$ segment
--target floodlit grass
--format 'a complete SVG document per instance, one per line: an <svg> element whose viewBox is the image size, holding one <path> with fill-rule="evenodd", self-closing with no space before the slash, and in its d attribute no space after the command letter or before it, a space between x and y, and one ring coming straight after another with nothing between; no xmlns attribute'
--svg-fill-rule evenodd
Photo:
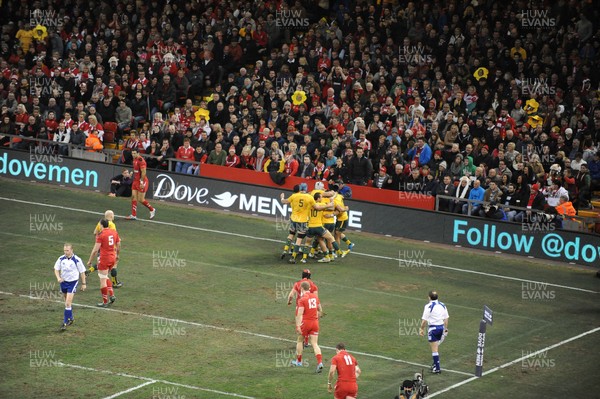
<svg viewBox="0 0 600 399"><path fill-rule="evenodd" d="M156 222L115 220L124 245L118 275L125 285L116 291L117 299L111 310L93 308L100 299L98 277L89 276L88 291L76 293L74 310L76 321L65 333L58 333L63 314L52 269L65 241L74 243L75 252L86 262L93 244L92 229L106 208L121 216L129 214L129 201L88 192L0 179L0 197L32 202L0 201L0 252L0 279L4 282L0 296L0 347L3 355L0 364L0 398L106 397L151 381L156 381L118 397L127 398L226 398L226 393L258 398L331 398L326 389L326 374L314 374L316 361L311 349L305 350L306 368L289 368L294 349L294 308L286 305L286 295L305 267L311 268L326 315L321 321L320 339L327 371L335 344L343 340L364 370L359 382L359 398L394 398L401 382L431 363L428 343L416 334L428 290L437 288L450 313L450 335L440 348L443 374L430 376L425 369L425 379L433 393L463 381L473 374L477 333L484 303L494 310L494 326L488 326L485 371L600 326L599 281L590 270L464 250L352 232L347 233L357 245L353 254L332 264L291 265L278 258L286 232L274 221L157 202ZM521 397L594 397L600 385L595 371L600 357L595 349L596 332L456 388L438 397L488 398ZM436 267L439 265L550 283L542 285ZM92 369L123 373L130 376L101 373ZM553 284L583 289L593 293L558 287ZM139 216L147 219L147 209L140 209Z"/></svg>

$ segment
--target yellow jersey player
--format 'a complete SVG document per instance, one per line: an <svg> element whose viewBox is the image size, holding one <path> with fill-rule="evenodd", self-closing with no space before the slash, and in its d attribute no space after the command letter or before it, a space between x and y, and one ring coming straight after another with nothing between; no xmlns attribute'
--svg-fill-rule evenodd
<svg viewBox="0 0 600 399"><path fill-rule="evenodd" d="M337 212L337 218L335 226L335 238L338 246L342 240L347 244L348 251L351 251L353 249L354 245L347 237L344 233L346 229L349 217L348 216L348 212L349 208L344 204L344 197L338 193L339 189L339 186L333 184L332 189L335 193L334 197L335 209Z"/></svg>
<svg viewBox="0 0 600 399"><path fill-rule="evenodd" d="M317 262L324 263L332 261L334 259L333 254L333 250L328 248L331 246L337 251L339 251L339 247L331 233L323 227L323 214L329 212L333 213L334 204L330 199L326 199L326 201L322 201L322 194L317 192L314 196L316 203L325 207L322 209L315 208L311 209L309 217L307 235L307 247L310 243L311 239L316 238L316 242L320 244L325 256ZM304 252L302 261L305 263L307 254Z"/></svg>
<svg viewBox="0 0 600 399"><path fill-rule="evenodd" d="M314 208L320 210L326 208L326 206L316 204L316 202L312 196L306 192L308 188L307 183L301 183L299 186L299 192L292 194L287 200L284 193L281 194L280 199L283 204L289 204L293 210L290 218L291 224L289 232L291 236L296 235L296 239L292 255L290 259L290 263L296 263L296 257L299 252L304 252L304 248L302 248L302 242L305 238L308 227L307 226L310 210Z"/></svg>
<svg viewBox="0 0 600 399"><path fill-rule="evenodd" d="M123 283L117 280L117 266L118 262L114 266L111 271L111 275L110 279L114 288L119 288L123 286ZM114 212L111 210L107 210L104 215L104 219L108 220L109 226L108 228L112 229L117 230L116 226L114 222ZM95 228L93 233L95 237L102 231L102 227L99 221ZM88 268L86 272L86 276L93 272L97 270L97 265L93 265Z"/></svg>
<svg viewBox="0 0 600 399"><path fill-rule="evenodd" d="M292 216L290 216L290 225L287 239L280 257L282 258L283 260L287 253L291 254L292 253L291 249L293 246L292 242L293 242L295 235L297 234L294 223L292 220ZM293 188L293 194L299 193L300 189L299 190L299 185L295 185ZM285 194L281 194L283 199L284 195Z"/></svg>

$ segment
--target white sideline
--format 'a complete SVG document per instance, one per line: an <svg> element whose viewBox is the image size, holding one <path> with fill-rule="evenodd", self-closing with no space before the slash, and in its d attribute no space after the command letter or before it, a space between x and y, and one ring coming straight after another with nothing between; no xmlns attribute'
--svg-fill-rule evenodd
<svg viewBox="0 0 600 399"><path fill-rule="evenodd" d="M170 318L142 313L110 308L100 308L96 306L76 303L73 303L74 306L112 312L163 320L205 328L252 336L262 338L295 344L297 340L271 336L264 334L256 333L249 331L240 330L178 319ZM387 356L379 355L356 351L351 352L363 356L416 366L423 368L429 368L430 366L404 360L392 358ZM28 295L19 294L18 297L36 300L44 300L48 302L60 303L64 303L63 301L44 298L40 298ZM448 372L463 375L470 376L473 374L460 371L445 369ZM320 345L320 348L335 351L335 347ZM9 295L17 295L12 293L0 291L0 294Z"/></svg>
<svg viewBox="0 0 600 399"><path fill-rule="evenodd" d="M153 383L159 383L192 389L213 393L222 395L248 399L256 399L256 398L228 392L221 391L190 385L157 379L152 379L147 377L137 376L129 374L116 372L77 365L60 362L59 364L64 367L69 367L82 370L97 372L105 374L113 375L137 379L148 381L143 384L125 391L120 392L112 396L108 397L104 399L114 398L115 397Z"/></svg>
<svg viewBox="0 0 600 399"><path fill-rule="evenodd" d="M600 292L581 288L562 285L533 280L523 279L495 274L466 269L462 269L448 266L431 264L430 267L438 268L455 271L476 274L496 278L523 282L527 283L542 284L553 287L596 294ZM281 243L281 240L246 235L242 234L204 228L154 220L139 219L145 222L165 225L169 226L213 233L233 236L250 239L272 242ZM32 205L42 206L97 215L103 215L103 213L68 207L51 204L47 204L4 197L0 197L0 200L15 202ZM374 258L397 261L401 259L390 257L356 252L351 253L358 255ZM121 217L119 214L114 216Z"/></svg>
<svg viewBox="0 0 600 399"><path fill-rule="evenodd" d="M600 326L591 330L589 330L583 333L534 352L489 370L482 373L483 376L490 374L502 369L513 365L524 360L560 346L594 333L600 331ZM470 378L450 386L442 390L433 393L428 396L430 398L434 397L468 383L478 379L480 377L472 377Z"/></svg>
<svg viewBox="0 0 600 399"><path fill-rule="evenodd" d="M112 399L125 394L141 388L151 384L153 384L157 382L155 380L151 380L134 387L128 389L123 391L118 392L110 396L108 396L102 399ZM66 366L64 363L61 365Z"/></svg>

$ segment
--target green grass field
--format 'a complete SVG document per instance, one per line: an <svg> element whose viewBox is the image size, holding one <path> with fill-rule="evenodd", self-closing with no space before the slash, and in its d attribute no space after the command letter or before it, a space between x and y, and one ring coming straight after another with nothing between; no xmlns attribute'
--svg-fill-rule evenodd
<svg viewBox="0 0 600 399"><path fill-rule="evenodd" d="M314 374L316 362L311 348L304 352L309 367L293 368L287 366L294 357L294 308L285 305L287 294L305 266L278 259L286 232L274 221L157 202L156 221L115 221L124 244L118 275L125 285L116 291L117 301L110 310L94 308L100 298L98 277L89 276L88 291L76 293L75 324L63 333L58 332L63 311L52 269L65 241L73 242L76 254L86 261L93 244L92 229L106 208L122 217L129 213L129 200L64 188L0 179L0 278L4 283L0 295L0 398L216 398L239 397L266 398L333 398L326 390L326 373ZM359 399L393 399L401 382L425 367L425 380L433 394L451 388L436 397L485 398L598 397L597 365L600 358L596 345L600 332L599 281L592 270L359 233L348 232L357 245L353 254L332 264L309 263L326 315L321 321L320 339L327 371L336 343L344 341L364 371L359 380ZM436 288L450 311L450 334L440 349L443 374L431 376L426 369L432 360L427 340L416 334L428 290ZM477 334L484 303L494 310L494 323L487 332L484 370L494 372L456 387L473 375ZM147 219L148 212L144 207L139 216Z"/></svg>

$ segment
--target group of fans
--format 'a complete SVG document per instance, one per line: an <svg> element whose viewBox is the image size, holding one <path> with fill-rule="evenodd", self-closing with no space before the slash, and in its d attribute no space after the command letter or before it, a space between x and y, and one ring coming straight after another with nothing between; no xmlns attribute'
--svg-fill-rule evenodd
<svg viewBox="0 0 600 399"><path fill-rule="evenodd" d="M46 2L47 8L3 2L0 60L0 143L24 149L34 145L34 138L54 139L63 150L66 143L79 143L97 151L104 138L104 125L109 121L118 124L117 139L137 132L124 146L151 155L148 167L167 168L169 158L179 159L178 172L199 173L188 160L299 176L334 183L340 179L348 183L434 195L450 193L443 188L446 175L457 193L461 178L467 178L470 190L478 182L485 191L494 180L504 194L512 183L525 199L537 183L541 192L564 187L575 210L588 207L592 194L600 182L598 82L600 39L597 29L597 10L586 0L522 9L516 2L343 2L218 2L153 1L148 3L124 0L114 3L102 2L92 10L92 3ZM17 140L4 135L18 133ZM561 172L552 176L551 167Z"/></svg>

